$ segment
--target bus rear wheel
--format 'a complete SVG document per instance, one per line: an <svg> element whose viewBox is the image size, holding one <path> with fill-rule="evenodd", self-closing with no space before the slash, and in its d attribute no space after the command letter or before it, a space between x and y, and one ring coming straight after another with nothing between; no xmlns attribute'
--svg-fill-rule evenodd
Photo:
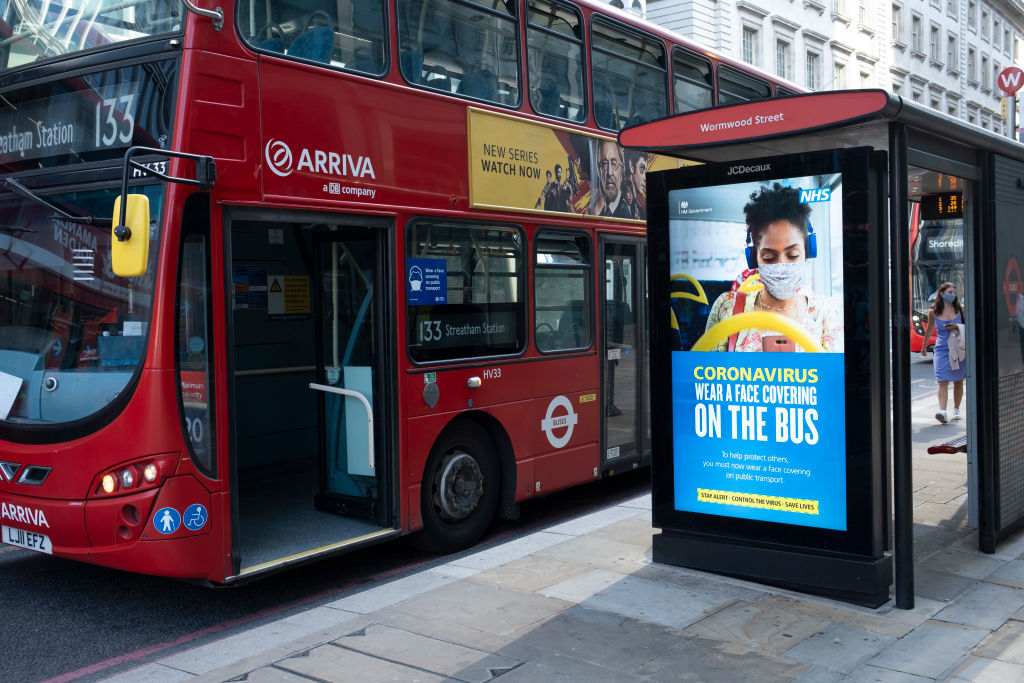
<svg viewBox="0 0 1024 683"><path fill-rule="evenodd" d="M432 551L446 553L467 548L480 539L490 524L497 506L500 487L500 472L493 443L485 430L475 423L467 422L445 432L434 447L424 473L421 491L421 508L424 527L419 536L420 545Z"/></svg>

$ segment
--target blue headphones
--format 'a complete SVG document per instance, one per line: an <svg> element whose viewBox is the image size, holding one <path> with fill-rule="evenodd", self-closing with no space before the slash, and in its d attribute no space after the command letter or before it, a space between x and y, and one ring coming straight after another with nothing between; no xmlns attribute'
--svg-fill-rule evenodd
<svg viewBox="0 0 1024 683"><path fill-rule="evenodd" d="M758 264L752 241L750 230L748 229L746 236L746 240L745 255L748 269L753 270L757 268ZM808 232L806 240L806 259L816 258L817 252L816 237L813 228L808 218Z"/></svg>

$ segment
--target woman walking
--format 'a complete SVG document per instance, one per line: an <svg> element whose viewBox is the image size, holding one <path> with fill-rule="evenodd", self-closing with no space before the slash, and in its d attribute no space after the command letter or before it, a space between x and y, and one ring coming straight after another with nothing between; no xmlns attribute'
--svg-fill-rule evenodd
<svg viewBox="0 0 1024 683"><path fill-rule="evenodd" d="M927 342L934 327L936 331L933 362L935 375L938 386L937 392L939 408L934 417L941 423L948 423L947 407L948 383L953 382L954 413L953 420L961 420L960 406L963 395L963 382L966 371L966 364L959 359L955 347L951 354L950 335L954 331L962 337L962 326L964 322L963 308L958 298L955 286L949 282L940 284L936 297L929 310L927 326L924 335L925 342L922 346L921 355L927 356Z"/></svg>

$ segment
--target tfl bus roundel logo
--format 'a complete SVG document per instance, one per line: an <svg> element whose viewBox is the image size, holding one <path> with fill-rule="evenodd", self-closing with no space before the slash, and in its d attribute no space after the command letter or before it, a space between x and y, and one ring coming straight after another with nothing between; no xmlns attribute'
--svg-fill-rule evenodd
<svg viewBox="0 0 1024 683"><path fill-rule="evenodd" d="M291 174L292 170L293 158L292 152L288 146L283 142L272 138L268 142L265 148L265 158L269 168L272 172L281 177L285 177Z"/></svg>

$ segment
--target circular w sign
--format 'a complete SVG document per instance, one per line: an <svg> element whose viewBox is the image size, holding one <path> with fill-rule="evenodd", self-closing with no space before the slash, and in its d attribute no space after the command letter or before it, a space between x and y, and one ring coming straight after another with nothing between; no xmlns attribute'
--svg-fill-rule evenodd
<svg viewBox="0 0 1024 683"><path fill-rule="evenodd" d="M997 83L1000 89L1004 91L1007 96L1013 96L1024 84L1024 71L1020 68L1016 66L1011 66L1002 70L997 77Z"/></svg>

